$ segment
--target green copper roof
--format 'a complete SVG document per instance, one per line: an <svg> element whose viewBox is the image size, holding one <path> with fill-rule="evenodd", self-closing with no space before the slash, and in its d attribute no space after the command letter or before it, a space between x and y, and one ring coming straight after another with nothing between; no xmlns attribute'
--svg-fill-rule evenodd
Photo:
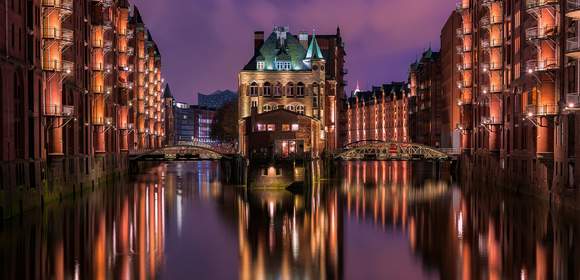
<svg viewBox="0 0 580 280"><path fill-rule="evenodd" d="M306 57L306 59L324 59L324 58L321 51L316 39L316 37L313 33L312 39L309 46Z"/></svg>
<svg viewBox="0 0 580 280"><path fill-rule="evenodd" d="M264 62L264 71L272 71L276 70L276 62L280 61L291 62L291 71L300 71L309 70L309 66L304 63L306 56L306 50L302 45L297 37L289 32L283 32L278 28L271 33L260 48L244 68L243 70L257 70L257 62Z"/></svg>

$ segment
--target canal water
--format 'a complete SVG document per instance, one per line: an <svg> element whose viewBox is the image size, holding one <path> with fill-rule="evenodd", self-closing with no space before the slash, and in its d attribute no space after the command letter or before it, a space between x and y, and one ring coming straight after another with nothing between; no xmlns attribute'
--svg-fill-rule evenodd
<svg viewBox="0 0 580 280"><path fill-rule="evenodd" d="M435 176L433 167L423 163L391 162L347 162L325 167L322 162L254 167L248 173L249 182L243 187L224 184L219 162L174 162L158 164L129 180L87 191L43 211L28 213L22 218L4 222L0 229L0 279L346 279L580 279L580 224L574 212L559 210L540 200L503 193L485 191L485 187L459 186L446 176Z"/></svg>

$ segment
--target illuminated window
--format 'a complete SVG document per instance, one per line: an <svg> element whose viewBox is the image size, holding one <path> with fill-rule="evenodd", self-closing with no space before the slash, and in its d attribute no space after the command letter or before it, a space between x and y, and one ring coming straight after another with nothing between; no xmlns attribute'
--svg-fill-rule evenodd
<svg viewBox="0 0 580 280"><path fill-rule="evenodd" d="M258 102L256 100L252 100L254 101L251 101L251 107L253 108L257 108L258 106Z"/></svg>
<svg viewBox="0 0 580 280"><path fill-rule="evenodd" d="M305 112L305 109L303 105L299 105L297 106L296 107L296 111L298 114L302 114L302 116Z"/></svg>
<svg viewBox="0 0 580 280"><path fill-rule="evenodd" d="M287 61L278 61L277 60L276 65L277 70L282 71L286 70L287 71L291 70L291 63Z"/></svg>
<svg viewBox="0 0 580 280"><path fill-rule="evenodd" d="M272 107L268 104L267 104L263 106L263 110L264 112L268 112L272 110Z"/></svg>
<svg viewBox="0 0 580 280"><path fill-rule="evenodd" d="M278 82L274 88L274 97L281 97L282 93L282 85L279 83Z"/></svg>
<svg viewBox="0 0 580 280"><path fill-rule="evenodd" d="M258 86L255 82L250 85L250 90L249 92L251 96L258 96Z"/></svg>
<svg viewBox="0 0 580 280"><path fill-rule="evenodd" d="M265 68L265 62L263 61L258 61L257 64L257 69L260 70L264 70Z"/></svg>
<svg viewBox="0 0 580 280"><path fill-rule="evenodd" d="M264 96L271 96L271 84L267 82L264 85Z"/></svg>
<svg viewBox="0 0 580 280"><path fill-rule="evenodd" d="M296 94L296 96L301 97L305 96L304 95L304 84L302 83L298 83Z"/></svg>
<svg viewBox="0 0 580 280"><path fill-rule="evenodd" d="M275 131L276 126L274 125L276 124L268 124L267 126L267 130L270 131Z"/></svg>
<svg viewBox="0 0 580 280"><path fill-rule="evenodd" d="M292 124L291 129L293 131L298 131L299 129L299 124Z"/></svg>
<svg viewBox="0 0 580 280"><path fill-rule="evenodd" d="M257 131L266 131L266 125L262 124L257 124Z"/></svg>
<svg viewBox="0 0 580 280"><path fill-rule="evenodd" d="M288 124L283 124L282 127L282 131L290 131L290 125Z"/></svg>
<svg viewBox="0 0 580 280"><path fill-rule="evenodd" d="M288 97L293 97L295 94L295 88L293 83L288 83L286 87L286 91L287 91L286 93Z"/></svg>

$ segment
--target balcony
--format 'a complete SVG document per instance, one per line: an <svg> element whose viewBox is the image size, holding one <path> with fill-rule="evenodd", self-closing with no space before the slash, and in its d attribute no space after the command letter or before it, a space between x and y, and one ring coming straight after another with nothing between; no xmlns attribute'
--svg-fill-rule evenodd
<svg viewBox="0 0 580 280"><path fill-rule="evenodd" d="M489 6L495 2L500 2L500 0L482 0L482 5L485 6Z"/></svg>
<svg viewBox="0 0 580 280"><path fill-rule="evenodd" d="M62 43L69 45L73 43L74 36L74 32L71 30L64 28L43 28L42 37L43 39L50 40L55 40L62 41Z"/></svg>
<svg viewBox="0 0 580 280"><path fill-rule="evenodd" d="M56 60L44 59L42 64L44 72L45 71L58 72L66 74L71 74L74 70L74 63L68 61L60 60Z"/></svg>
<svg viewBox="0 0 580 280"><path fill-rule="evenodd" d="M576 93L567 93L566 98L566 109L569 110L580 110L580 93L578 92L574 92Z"/></svg>
<svg viewBox="0 0 580 280"><path fill-rule="evenodd" d="M481 120L481 124L486 126L491 125L501 125L502 123L500 119L493 117L482 117Z"/></svg>
<svg viewBox="0 0 580 280"><path fill-rule="evenodd" d="M542 27L536 27L530 28L526 30L526 39L530 41L536 40L540 40L549 39L554 37L558 35L558 26L546 26Z"/></svg>
<svg viewBox="0 0 580 280"><path fill-rule="evenodd" d="M527 0L526 3L526 8L529 10L533 10L552 7L559 5L559 0Z"/></svg>
<svg viewBox="0 0 580 280"><path fill-rule="evenodd" d="M112 88L108 86L94 86L92 87L93 93L98 94L105 94L110 95L112 91Z"/></svg>
<svg viewBox="0 0 580 280"><path fill-rule="evenodd" d="M503 22L503 18L499 16L495 16L489 17L490 16L485 16L480 19L480 26L485 28L491 26L489 25L499 24Z"/></svg>
<svg viewBox="0 0 580 280"><path fill-rule="evenodd" d="M497 63L493 62L494 63L482 63L481 65L481 69L483 72L498 71L502 69L503 67L501 63Z"/></svg>
<svg viewBox="0 0 580 280"><path fill-rule="evenodd" d="M576 20L580 20L580 0L567 0L567 5L566 16L572 19Z"/></svg>
<svg viewBox="0 0 580 280"><path fill-rule="evenodd" d="M108 7L112 6L113 2L113 0L93 0L95 1L104 6L104 7Z"/></svg>
<svg viewBox="0 0 580 280"><path fill-rule="evenodd" d="M559 64L557 59L545 59L543 60L531 60L526 63L526 68L528 73L530 73L546 71L557 69L559 68Z"/></svg>
<svg viewBox="0 0 580 280"><path fill-rule="evenodd" d="M44 114L45 116L54 117L72 117L74 114L74 106L60 105L45 105L44 108Z"/></svg>
<svg viewBox="0 0 580 280"><path fill-rule="evenodd" d="M502 46L502 40L500 39L493 39L491 40L481 40L481 45L482 49L486 49L500 47Z"/></svg>
<svg viewBox="0 0 580 280"><path fill-rule="evenodd" d="M130 29L129 28L126 32L126 35L127 39L133 39L134 37L134 30Z"/></svg>
<svg viewBox="0 0 580 280"><path fill-rule="evenodd" d="M457 37L462 38L466 35L470 35L472 33L472 29L469 27L460 27L456 29L456 31Z"/></svg>
<svg viewBox="0 0 580 280"><path fill-rule="evenodd" d="M473 105L471 104L473 103L471 98L458 98L457 101L457 105L460 107L469 105Z"/></svg>
<svg viewBox="0 0 580 280"><path fill-rule="evenodd" d="M485 95L490 94L498 94L502 93L503 90L503 86L499 85L492 85L490 86L485 86L481 87L481 93Z"/></svg>
<svg viewBox="0 0 580 280"><path fill-rule="evenodd" d="M134 49L134 47L127 47L126 54L129 56L133 56L135 52Z"/></svg>
<svg viewBox="0 0 580 280"><path fill-rule="evenodd" d="M459 71L465 71L470 70L472 69L472 65L469 63L461 63L463 64L459 63L461 64L457 64L457 67Z"/></svg>
<svg viewBox="0 0 580 280"><path fill-rule="evenodd" d="M73 0L42 0L42 6L45 8L49 8L60 9L63 13L68 14L72 14L73 10Z"/></svg>
<svg viewBox="0 0 580 280"><path fill-rule="evenodd" d="M527 106L526 114L527 112L527 117L548 116L557 115L558 113L558 106L556 105L535 105L532 104Z"/></svg>
<svg viewBox="0 0 580 280"><path fill-rule="evenodd" d="M457 81L457 86L459 89L470 88L472 87L472 83L463 81Z"/></svg>
<svg viewBox="0 0 580 280"><path fill-rule="evenodd" d="M575 59L580 59L580 38L576 37L572 38L567 39L566 49L566 56L571 57Z"/></svg>

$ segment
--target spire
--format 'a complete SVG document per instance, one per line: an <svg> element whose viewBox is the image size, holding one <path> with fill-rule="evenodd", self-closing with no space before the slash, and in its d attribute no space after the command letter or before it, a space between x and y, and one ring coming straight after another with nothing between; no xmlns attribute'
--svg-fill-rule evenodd
<svg viewBox="0 0 580 280"><path fill-rule="evenodd" d="M324 58L318 44L316 39L316 35L313 33L312 39L308 48L306 59L324 59Z"/></svg>
<svg viewBox="0 0 580 280"><path fill-rule="evenodd" d="M341 37L341 33L340 26L337 26L337 34L336 32L337 37Z"/></svg>
<svg viewBox="0 0 580 280"><path fill-rule="evenodd" d="M167 98L173 98L170 88L169 84L166 84L166 85L164 92L164 96L162 97Z"/></svg>
<svg viewBox="0 0 580 280"><path fill-rule="evenodd" d="M360 89L359 82L357 79L356 89L354 91L355 96L357 93L361 91Z"/></svg>

